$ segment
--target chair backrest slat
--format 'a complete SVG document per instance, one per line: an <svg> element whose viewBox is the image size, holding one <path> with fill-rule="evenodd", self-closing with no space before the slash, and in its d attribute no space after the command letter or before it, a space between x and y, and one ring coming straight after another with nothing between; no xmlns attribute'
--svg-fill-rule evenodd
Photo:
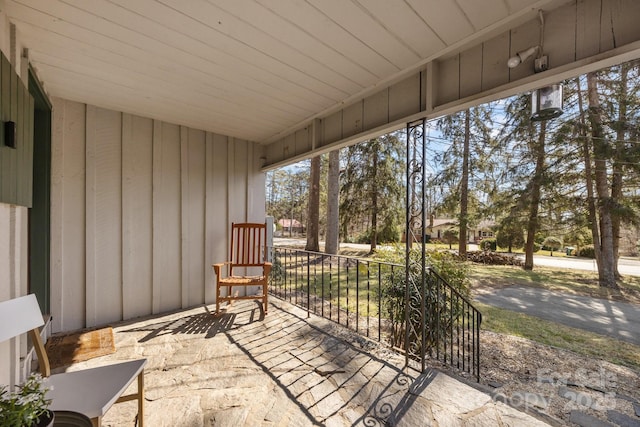
<svg viewBox="0 0 640 427"><path fill-rule="evenodd" d="M1 302L0 303L0 342L4 341L17 336L44 325L43 317L37 300L35 294L28 295Z"/></svg>
<svg viewBox="0 0 640 427"><path fill-rule="evenodd" d="M266 223L232 223L230 255L230 261L232 266L243 267L260 266L264 263L266 248Z"/></svg>

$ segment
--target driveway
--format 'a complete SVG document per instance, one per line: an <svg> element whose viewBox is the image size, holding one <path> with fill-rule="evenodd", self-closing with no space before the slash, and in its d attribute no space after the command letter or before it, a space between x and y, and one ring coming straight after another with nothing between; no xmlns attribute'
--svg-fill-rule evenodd
<svg viewBox="0 0 640 427"><path fill-rule="evenodd" d="M541 255L534 255L534 266L544 266L565 268L597 272L597 267L595 259L558 256L554 257ZM618 269L621 275L625 275L640 276L640 260L625 258L620 258L618 264ZM524 259L524 255L520 256Z"/></svg>
<svg viewBox="0 0 640 427"><path fill-rule="evenodd" d="M541 289L517 286L512 286L500 289L496 289L477 295L476 300L489 305L523 313L551 321L615 338L640 346L640 306L634 304L590 297L559 293Z"/></svg>
<svg viewBox="0 0 640 427"><path fill-rule="evenodd" d="M554 257L540 255L534 255L534 266L545 266L574 269L597 272L597 268L595 260L584 258L558 256ZM640 276L640 260L635 259L621 258L618 265L619 272L623 275L627 275ZM304 247L307 239L294 237L276 237L274 240L274 245L279 246L289 246ZM340 249L354 249L366 251L370 250L370 245L366 244L346 243L340 243ZM469 251L477 250L477 245L469 244ZM322 248L325 242L320 242ZM524 260L524 255L517 255L523 258Z"/></svg>

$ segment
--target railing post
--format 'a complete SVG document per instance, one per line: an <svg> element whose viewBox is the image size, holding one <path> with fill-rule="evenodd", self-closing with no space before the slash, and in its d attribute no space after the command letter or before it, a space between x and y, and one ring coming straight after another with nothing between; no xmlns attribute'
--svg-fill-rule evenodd
<svg viewBox="0 0 640 427"><path fill-rule="evenodd" d="M424 118L407 124L406 135L407 158L406 165L406 191L405 262L405 360L408 365L409 356L420 357L422 371L425 371L426 331L425 317L426 269L425 238L426 233L425 204L426 143L425 141L426 119ZM414 312L420 309L420 313L416 313L420 320L419 325L415 325L411 322L412 316L412 307L411 300L412 292L415 292L420 300L419 308L413 308ZM415 239L421 245L420 260L411 260L411 250ZM415 334L420 343L420 349L411 348L410 344L412 340L411 333ZM417 268L420 272L420 283L414 283L414 278L412 274ZM420 189L415 189L418 184Z"/></svg>
<svg viewBox="0 0 640 427"><path fill-rule="evenodd" d="M274 228L274 217L268 215L265 220L266 220L266 244L267 248L273 248ZM267 262L273 262L273 256L272 251L267 251Z"/></svg>

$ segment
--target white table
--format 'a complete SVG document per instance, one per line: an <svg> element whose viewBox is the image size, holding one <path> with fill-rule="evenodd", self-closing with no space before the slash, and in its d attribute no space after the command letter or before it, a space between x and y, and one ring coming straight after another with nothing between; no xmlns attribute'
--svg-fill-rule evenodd
<svg viewBox="0 0 640 427"><path fill-rule="evenodd" d="M99 426L102 417L111 406L118 401L123 401L139 399L139 408L144 400L143 391L143 369L147 362L146 358L97 367L89 369L55 374L45 379L45 385L52 388L47 394L47 398L53 399L49 409L54 411L59 410L65 410L79 412L91 418L95 425ZM129 386L138 377L138 393L118 398ZM143 414L139 409L139 417L142 421Z"/></svg>

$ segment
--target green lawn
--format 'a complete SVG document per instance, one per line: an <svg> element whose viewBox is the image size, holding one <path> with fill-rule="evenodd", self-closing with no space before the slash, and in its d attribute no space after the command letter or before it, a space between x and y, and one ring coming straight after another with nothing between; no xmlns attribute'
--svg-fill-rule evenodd
<svg viewBox="0 0 640 427"><path fill-rule="evenodd" d="M276 287L288 292L308 293L314 297L322 297L328 303L335 307L352 312L358 311L361 315L374 317L378 316L380 303L378 300L381 294L380 285L390 273L390 267L374 261L370 263L364 262L356 265L352 262L348 267L343 265L338 268L338 263L330 264L308 264L299 261L295 262L294 257L279 257L283 263L282 279L272 286Z"/></svg>

